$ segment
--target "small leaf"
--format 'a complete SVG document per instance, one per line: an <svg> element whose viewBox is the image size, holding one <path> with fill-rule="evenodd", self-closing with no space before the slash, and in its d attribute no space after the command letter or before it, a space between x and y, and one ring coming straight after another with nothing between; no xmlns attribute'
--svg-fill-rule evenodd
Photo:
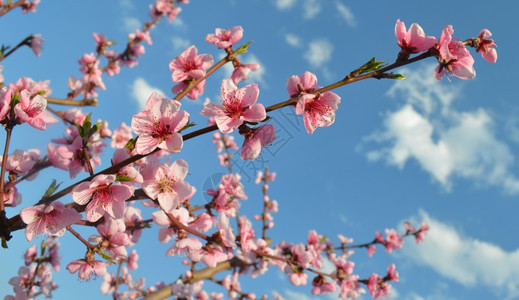
<svg viewBox="0 0 519 300"><path fill-rule="evenodd" d="M389 76L390 79L405 80L406 78L406 76L399 74L391 74L390 78Z"/></svg>
<svg viewBox="0 0 519 300"><path fill-rule="evenodd" d="M115 263L114 259L108 254L102 251L98 251L97 253L103 258L106 260L110 261L113 265Z"/></svg>
<svg viewBox="0 0 519 300"><path fill-rule="evenodd" d="M129 139L129 140L124 147L125 149L130 150L130 151L134 149L136 141L136 139L134 138L133 138Z"/></svg>
<svg viewBox="0 0 519 300"><path fill-rule="evenodd" d="M186 129L188 129L188 128L196 126L198 124L188 121L188 122L180 131L179 129L179 133Z"/></svg>
<svg viewBox="0 0 519 300"><path fill-rule="evenodd" d="M132 177L131 177L124 175L117 175L116 177L116 181L120 181L118 182L125 181L132 181L136 178Z"/></svg>
<svg viewBox="0 0 519 300"><path fill-rule="evenodd" d="M254 41L250 41L243 45L238 48L235 52L237 54L242 54L247 52L248 50L249 45Z"/></svg>
<svg viewBox="0 0 519 300"><path fill-rule="evenodd" d="M51 196L59 187L62 183L61 181L59 184L56 184L56 180L54 178L52 182L50 185L47 189L43 197L44 198Z"/></svg>

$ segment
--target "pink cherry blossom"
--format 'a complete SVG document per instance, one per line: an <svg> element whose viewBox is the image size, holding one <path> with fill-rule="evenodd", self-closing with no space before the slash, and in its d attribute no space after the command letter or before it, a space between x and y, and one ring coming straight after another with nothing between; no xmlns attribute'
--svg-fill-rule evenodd
<svg viewBox="0 0 519 300"><path fill-rule="evenodd" d="M426 233L429 229L429 227L426 223L422 223L420 230L416 233L414 234L416 239L417 244L421 243Z"/></svg>
<svg viewBox="0 0 519 300"><path fill-rule="evenodd" d="M118 128L114 130L112 135L111 138L110 146L113 148L117 148L121 149L125 147L126 143L132 138L132 132L131 127L127 126L125 122L122 122Z"/></svg>
<svg viewBox="0 0 519 300"><path fill-rule="evenodd" d="M39 94L45 98L51 94L52 90L49 85L50 85L50 80L41 81L37 82L30 78L22 76L18 79L16 83L9 83L9 87L14 90L28 90L32 96L36 94Z"/></svg>
<svg viewBox="0 0 519 300"><path fill-rule="evenodd" d="M399 280L399 274L396 270L396 268L395 264L390 264L387 271L387 275L386 277L388 281L393 281L398 282Z"/></svg>
<svg viewBox="0 0 519 300"><path fill-rule="evenodd" d="M76 210L66 207L63 203L56 201L48 205L42 204L21 209L20 216L23 222L27 224L25 234L28 241L32 240L34 236L43 233L54 236L62 236L65 232L65 227L75 223L81 219L81 215Z"/></svg>
<svg viewBox="0 0 519 300"><path fill-rule="evenodd" d="M297 96L302 93L308 93L313 94L317 88L317 79L316 75L310 72L306 71L301 75L294 75L290 76L287 80L287 85L286 83L287 90L290 96L293 97Z"/></svg>
<svg viewBox="0 0 519 300"><path fill-rule="evenodd" d="M328 91L321 94L305 94L300 97L296 106L296 114L303 114L304 125L309 134L313 134L313 133L317 127L327 127L333 124L335 120L335 113L342 99L337 94Z"/></svg>
<svg viewBox="0 0 519 300"><path fill-rule="evenodd" d="M339 294L342 299L356 299L362 294L366 293L364 289L361 286L358 280L359 276L357 275L351 275L344 279L339 282L340 287L340 291Z"/></svg>
<svg viewBox="0 0 519 300"><path fill-rule="evenodd" d="M116 221L110 218L107 218L104 223L100 224L96 227L100 235L94 235L89 237L89 242L99 244L101 249L107 251L111 254L113 259L125 258L128 256L126 247L129 243L128 235L124 232L125 228L121 231Z"/></svg>
<svg viewBox="0 0 519 300"><path fill-rule="evenodd" d="M13 93L13 90L7 87L4 87L0 89L0 122L2 123L6 123L7 121L6 117L10 109L11 98Z"/></svg>
<svg viewBox="0 0 519 300"><path fill-rule="evenodd" d="M166 0L156 0L154 4L150 6L151 10L150 11L150 15L154 21L155 21L167 15L170 23L171 22L172 22L180 12L181 8L175 5L176 4L174 1Z"/></svg>
<svg viewBox="0 0 519 300"><path fill-rule="evenodd" d="M411 54L420 52L425 51L432 47L436 44L436 38L432 36L426 36L422 28L414 22L406 33L406 28L405 23L400 21L400 19L397 19L395 27L395 34L398 41L398 45L404 50Z"/></svg>
<svg viewBox="0 0 519 300"><path fill-rule="evenodd" d="M496 50L497 46L493 40L488 38L492 36L491 32L487 29L482 29L478 36L479 44L479 45L476 51L481 53L482 57L486 60L494 64L497 60L497 52Z"/></svg>
<svg viewBox="0 0 519 300"><path fill-rule="evenodd" d="M455 32L450 24L444 28L437 47L439 52L439 58L438 56L439 65L435 68L434 76L437 80L441 80L444 75L453 76L463 79L471 79L475 77L476 73L473 67L474 59L461 41L452 39L452 34Z"/></svg>
<svg viewBox="0 0 519 300"><path fill-rule="evenodd" d="M42 49L42 45L44 40L45 39L41 38L41 34L35 34L37 35L33 35L31 41L30 46L36 56L38 57L41 55Z"/></svg>
<svg viewBox="0 0 519 300"><path fill-rule="evenodd" d="M243 64L237 59L233 60L234 70L231 76L231 78L235 84L236 84L241 81L248 79L250 72L258 70L261 66L258 64Z"/></svg>
<svg viewBox="0 0 519 300"><path fill-rule="evenodd" d="M120 184L114 184L115 180L115 175L105 175L101 174L94 177L91 181L83 182L76 186L72 192L72 197L74 201L80 205L87 205L85 210L87 220L94 222L100 219L105 214L107 214L114 218L118 219L123 217L125 205L125 201L132 196L132 190L128 186Z"/></svg>
<svg viewBox="0 0 519 300"><path fill-rule="evenodd" d="M232 228L229 223L229 218L224 214L220 214L218 218L218 230L223 244L227 247L233 248L233 249L237 247L236 242L235 244L236 237L233 232Z"/></svg>
<svg viewBox="0 0 519 300"><path fill-rule="evenodd" d="M384 297L388 297L390 292L391 286L391 285L386 283L378 274L373 273L370 277L369 277L367 286L371 296L376 299L379 298Z"/></svg>
<svg viewBox="0 0 519 300"><path fill-rule="evenodd" d="M329 293L333 292L336 290L336 286L334 282L327 282L325 278L325 277L318 275L320 276L316 276L312 282L313 289L312 289L311 293L314 295L322 294L325 295Z"/></svg>
<svg viewBox="0 0 519 300"><path fill-rule="evenodd" d="M390 253L394 250L399 249L401 248L403 244L403 240L401 235L397 233L394 229L387 229L385 230L387 238L386 239L377 231L375 235L376 235L375 239L380 243L384 245L387 252Z"/></svg>
<svg viewBox="0 0 519 300"><path fill-rule="evenodd" d="M243 35L243 28L240 26L236 26L229 30L227 29L216 28L214 34L207 34L206 38L206 42L216 45L218 49L225 49L231 47L241 39Z"/></svg>
<svg viewBox="0 0 519 300"><path fill-rule="evenodd" d="M256 249L256 244L254 243L254 239L255 233L253 228L252 227L252 223L248 220L246 216L240 216L239 220L240 228L240 245L243 252L248 252L252 250Z"/></svg>
<svg viewBox="0 0 519 300"><path fill-rule="evenodd" d="M154 93L152 93L147 102L145 109L133 116L131 124L132 130L139 135L136 144L136 149L137 153L143 155L148 154L158 147L171 153L179 153L183 145L182 136L178 133L187 123L190 115L185 111L179 111L181 105L178 101L172 100Z"/></svg>
<svg viewBox="0 0 519 300"><path fill-rule="evenodd" d="M221 86L222 104L209 103L205 105L201 112L202 115L211 117L214 116L217 126L222 133L230 133L245 122L259 122L266 118L266 112L264 106L261 104L256 104L257 99L259 94L259 90L257 84L250 84L240 89L235 85L231 79L224 79Z"/></svg>
<svg viewBox="0 0 519 300"><path fill-rule="evenodd" d="M242 134L245 136L244 142L241 149L241 158L244 160L254 160L260 155L262 147L271 144L276 138L275 129L273 125L269 124L267 125L263 125L259 127L253 129L247 128L247 131L244 130Z"/></svg>
<svg viewBox="0 0 519 300"><path fill-rule="evenodd" d="M188 172L188 163L181 159L178 159L169 166L164 164L154 163L146 164L141 167L141 173L143 176L143 181L142 186L145 193L153 200L157 199L161 208L167 211L171 210L192 197L197 190L184 180Z"/></svg>
<svg viewBox="0 0 519 300"><path fill-rule="evenodd" d="M89 280L92 275L95 274L95 276L101 276L106 274L106 265L104 262L93 260L87 262L85 259L79 259L74 261L73 261L67 265L66 269L72 274L79 270L78 276L80 280Z"/></svg>
<svg viewBox="0 0 519 300"><path fill-rule="evenodd" d="M47 125L56 123L58 120L49 112L45 110L47 105L47 100L40 95L36 95L31 98L30 92L26 90L21 90L19 96L20 94L20 102L14 106L14 112L17 117L22 123L26 122L33 127L40 130L45 130Z"/></svg>
<svg viewBox="0 0 519 300"><path fill-rule="evenodd" d="M169 67L172 72L172 78L173 82L181 82L193 78L200 78L204 76L207 69L213 65L213 60L212 56L208 54L204 54L198 55L198 51L196 47L192 45L185 50L177 57L170 62Z"/></svg>

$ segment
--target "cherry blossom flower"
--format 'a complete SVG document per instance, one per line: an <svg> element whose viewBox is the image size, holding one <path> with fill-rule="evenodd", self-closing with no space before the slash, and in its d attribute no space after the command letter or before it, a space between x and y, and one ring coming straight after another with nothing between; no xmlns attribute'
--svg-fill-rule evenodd
<svg viewBox="0 0 519 300"><path fill-rule="evenodd" d="M157 163L146 164L141 167L141 173L143 176L143 181L142 186L145 193L153 200L157 199L161 208L167 211L177 207L181 203L192 197L196 191L196 189L183 180L188 172L188 163L181 159L178 159L169 166Z"/></svg>
<svg viewBox="0 0 519 300"><path fill-rule="evenodd" d="M227 247L233 248L233 249L237 247L236 243L235 242L236 237L233 232L232 228L229 223L229 218L224 214L220 214L218 218L218 230L223 244Z"/></svg>
<svg viewBox="0 0 519 300"><path fill-rule="evenodd" d="M340 280L339 285L340 285L340 289L339 296L343 299L356 299L362 294L366 293L366 292L361 286L358 280L359 276L357 275L351 275L346 278L347 279Z"/></svg>
<svg viewBox="0 0 519 300"><path fill-rule="evenodd" d="M25 89L29 91L31 95L39 94L45 98L51 94L52 90L49 85L50 85L50 80L41 81L37 82L30 78L22 76L18 79L16 83L10 83L9 86L13 91L18 90L20 91Z"/></svg>
<svg viewBox="0 0 519 300"><path fill-rule="evenodd" d="M288 78L286 86L288 92L291 97L295 97L303 93L313 94L317 88L317 79L316 75L310 72L306 71L301 75L293 75Z"/></svg>
<svg viewBox="0 0 519 300"><path fill-rule="evenodd" d="M110 218L107 218L104 223L100 224L96 227L100 235L94 235L89 237L89 242L99 244L102 250L109 251L113 258L115 259L128 257L126 247L129 243L129 239L126 233L124 232L125 228L121 231L116 221Z"/></svg>
<svg viewBox="0 0 519 300"><path fill-rule="evenodd" d="M169 63L169 67L172 72L172 78L173 82L181 82L193 78L200 78L204 76L207 69L213 65L213 60L212 56L208 54L204 54L198 55L198 51L196 47L192 45L182 52L179 56L174 59Z"/></svg>
<svg viewBox="0 0 519 300"><path fill-rule="evenodd" d="M240 26L236 26L229 30L227 29L216 28L214 34L207 34L206 38L206 42L216 45L218 49L225 49L231 47L241 39L243 35L243 28Z"/></svg>
<svg viewBox="0 0 519 300"><path fill-rule="evenodd" d="M320 276L316 276L312 282L312 286L314 286L311 292L314 295L322 294L326 295L327 294L335 291L336 290L336 286L334 282L327 282L325 277L318 275Z"/></svg>
<svg viewBox="0 0 519 300"><path fill-rule="evenodd" d="M31 170L39 160L40 156L40 152L39 149L29 149L27 152L22 150L17 149L10 155L8 157L6 165L6 170L12 174L16 174L16 176L21 177L27 172ZM31 180L35 178L36 173L25 180ZM0 156L0 164L2 160Z"/></svg>
<svg viewBox="0 0 519 300"><path fill-rule="evenodd" d="M73 200L80 205L87 205L85 210L87 220L94 222L100 219L105 214L107 214L114 218L118 219L123 217L125 205L125 200L131 197L132 191L128 186L120 184L114 184L116 177L115 175L105 175L101 174L96 176L89 182L83 182L73 188L72 195Z"/></svg>
<svg viewBox="0 0 519 300"><path fill-rule="evenodd" d="M179 111L181 105L178 101L172 100L155 93L152 93L147 102L145 109L133 116L131 124L132 130L139 135L136 144L136 149L137 153L143 155L148 154L153 151L156 147L167 151L171 153L179 153L183 145L182 136L178 133L187 123L190 115L185 111Z"/></svg>
<svg viewBox="0 0 519 300"><path fill-rule="evenodd" d="M385 240L384 238L377 230L376 235L376 237L375 237L377 241L384 245L387 252L390 253L394 250L399 249L401 248L403 244L403 240L401 235L397 233L394 229L387 229L385 230L387 238Z"/></svg>
<svg viewBox="0 0 519 300"><path fill-rule="evenodd" d="M45 130L47 125L56 123L58 120L49 112L45 110L47 105L47 100L40 95L36 95L31 98L31 94L28 90L23 90L19 92L20 98L20 102L14 106L14 112L16 116L21 123L26 122L33 127L40 130Z"/></svg>
<svg viewBox="0 0 519 300"><path fill-rule="evenodd" d="M253 129L245 128L249 130L240 130L245 137L244 142L241 149L241 158L244 160L254 160L260 155L262 147L271 144L276 138L275 129L273 125L267 124Z"/></svg>
<svg viewBox="0 0 519 300"><path fill-rule="evenodd" d="M127 143L132 137L132 131L131 127L127 126L125 122L122 122L118 128L114 130L111 139L110 146L113 148L117 148L121 149L124 148Z"/></svg>
<svg viewBox="0 0 519 300"><path fill-rule="evenodd" d="M399 280L399 274L396 270L396 268L395 264L390 264L387 271L387 276L386 276L388 281L393 281L398 282Z"/></svg>
<svg viewBox="0 0 519 300"><path fill-rule="evenodd" d="M488 38L492 36L492 35L490 31L487 29L482 29L478 36L479 44L479 45L476 50L476 51L481 53L482 57L486 60L494 64L497 60L497 55L496 46L495 42L491 39Z"/></svg>
<svg viewBox="0 0 519 300"><path fill-rule="evenodd" d="M321 94L305 94L300 97L296 106L296 114L303 114L304 125L309 134L313 134L313 133L317 127L327 127L333 124L335 120L335 113L342 99L337 94L328 91Z"/></svg>
<svg viewBox="0 0 519 300"><path fill-rule="evenodd" d="M240 228L240 244L241 248L244 252L248 252L252 250L256 249L256 245L253 240L255 235L254 229L252 227L252 223L248 220L246 216L240 216L239 220Z"/></svg>
<svg viewBox="0 0 519 300"><path fill-rule="evenodd" d="M231 79L224 79L221 86L222 104L209 103L205 105L201 112L202 115L211 117L214 116L217 126L222 133L230 133L245 122L259 122L266 118L266 112L264 106L261 104L256 104L257 99L259 94L259 90L256 84L250 84L240 89L235 85Z"/></svg>
<svg viewBox="0 0 519 300"><path fill-rule="evenodd" d="M378 274L373 273L370 277L369 277L367 286L371 296L374 298L388 297L390 292L391 286L391 285L386 283Z"/></svg>
<svg viewBox="0 0 519 300"><path fill-rule="evenodd" d="M101 276L106 274L106 265L104 262L93 260L87 261L84 259L79 259L69 263L66 268L71 274L75 273L75 272L79 271L78 276L80 280L89 280L92 275Z"/></svg>
<svg viewBox="0 0 519 300"><path fill-rule="evenodd" d="M414 22L406 33L406 28L405 23L400 21L400 19L397 19L395 27L395 34L398 41L398 45L409 54L425 51L432 47L436 44L436 38L432 36L426 36L422 28Z"/></svg>
<svg viewBox="0 0 519 300"><path fill-rule="evenodd" d="M65 232L67 226L73 224L81 219L81 215L76 210L66 207L62 202L56 201L48 205L42 204L21 209L20 216L23 222L27 224L25 234L28 241L32 241L33 237L43 232L43 233L54 236L62 236Z"/></svg>
<svg viewBox="0 0 519 300"><path fill-rule="evenodd" d="M42 45L44 40L45 39L41 38L41 34L35 34L37 35L33 35L31 41L30 46L36 56L38 57L41 55L42 51Z"/></svg>
<svg viewBox="0 0 519 300"><path fill-rule="evenodd" d="M441 80L445 74L463 79L471 79L475 77L476 73L473 67L474 59L461 41L452 39L452 35L454 31L451 25L447 25L442 32L439 42L437 46L439 53L438 59L439 63L434 72L434 76L437 80Z"/></svg>
<svg viewBox="0 0 519 300"><path fill-rule="evenodd" d="M156 0L154 5L150 5L151 10L150 11L150 16L152 17L153 21L155 21L167 15L170 23L171 22L172 22L180 12L181 8L177 6L175 6L175 2L174 1L166 0Z"/></svg>
<svg viewBox="0 0 519 300"><path fill-rule="evenodd" d="M234 70L231 76L231 78L235 84L236 84L241 81L248 79L250 72L258 70L261 66L258 64L243 64L237 59L233 60Z"/></svg>

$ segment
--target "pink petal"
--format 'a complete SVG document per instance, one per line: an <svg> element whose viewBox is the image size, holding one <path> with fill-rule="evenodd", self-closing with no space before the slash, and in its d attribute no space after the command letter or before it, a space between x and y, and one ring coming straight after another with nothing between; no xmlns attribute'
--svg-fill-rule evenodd
<svg viewBox="0 0 519 300"><path fill-rule="evenodd" d="M183 145L183 140L182 135L176 132L173 132L166 140L159 144L159 148L160 148L167 151L171 153L178 153L180 152Z"/></svg>
<svg viewBox="0 0 519 300"><path fill-rule="evenodd" d="M257 84L250 84L240 89L236 92L236 98L240 100L241 104L241 106L249 106L255 104L258 98L259 92L259 90Z"/></svg>
<svg viewBox="0 0 519 300"><path fill-rule="evenodd" d="M244 112L242 116L245 121L258 122L264 120L266 117L266 111L263 105L261 104L255 104L251 106L250 105L249 109Z"/></svg>

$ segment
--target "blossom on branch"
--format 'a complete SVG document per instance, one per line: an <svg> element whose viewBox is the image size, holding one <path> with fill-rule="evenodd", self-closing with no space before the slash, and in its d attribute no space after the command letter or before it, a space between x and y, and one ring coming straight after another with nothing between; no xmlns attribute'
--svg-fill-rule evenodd
<svg viewBox="0 0 519 300"><path fill-rule="evenodd" d="M491 32L487 29L482 29L478 36L479 44L479 45L476 50L476 51L481 53L482 57L486 60L494 64L497 60L497 52L495 48L497 47L497 46L493 40L488 38L492 36Z"/></svg>
<svg viewBox="0 0 519 300"><path fill-rule="evenodd" d="M207 34L206 38L206 42L216 45L218 49L225 49L231 47L241 39L243 35L243 28L240 26L236 26L229 30L227 29L216 28L214 34Z"/></svg>
<svg viewBox="0 0 519 300"><path fill-rule="evenodd" d="M397 19L395 27L395 34L398 41L398 45L405 51L409 54L425 51L432 47L436 44L436 38L433 36L426 36L422 28L414 22L406 33L406 28L405 23L400 21L400 19Z"/></svg>
<svg viewBox="0 0 519 300"><path fill-rule="evenodd" d="M296 107L296 114L303 114L304 125L308 133L312 135L317 127L327 127L333 124L335 120L335 113L342 99L335 93L327 91L321 94L318 93L314 94L305 94L299 98Z"/></svg>
<svg viewBox="0 0 519 300"><path fill-rule="evenodd" d="M258 122L264 120L266 117L266 112L264 106L261 104L256 104L257 99L259 94L259 90L257 84L250 84L242 88L238 88L231 79L228 78L223 80L221 87L222 100L222 104L211 103L205 104L201 112L202 115L212 117L214 116L217 126L222 133L230 133L245 122Z"/></svg>
<svg viewBox="0 0 519 300"><path fill-rule="evenodd" d="M183 145L183 141L182 137L178 132L188 123L189 115L186 111L180 111L180 102L166 98L155 93L152 93L147 102L145 109L133 116L131 124L132 130L139 135L136 142L136 149L137 153L143 155L151 153L157 147L172 153L179 153Z"/></svg>
<svg viewBox="0 0 519 300"><path fill-rule="evenodd" d="M434 76L437 80L441 80L444 75L453 76L463 79L472 79L477 75L473 67L474 61L472 56L461 41L452 39L452 35L454 31L451 25L447 25L444 29L440 38L437 48L439 52L439 58L438 56L439 65L435 68Z"/></svg>

